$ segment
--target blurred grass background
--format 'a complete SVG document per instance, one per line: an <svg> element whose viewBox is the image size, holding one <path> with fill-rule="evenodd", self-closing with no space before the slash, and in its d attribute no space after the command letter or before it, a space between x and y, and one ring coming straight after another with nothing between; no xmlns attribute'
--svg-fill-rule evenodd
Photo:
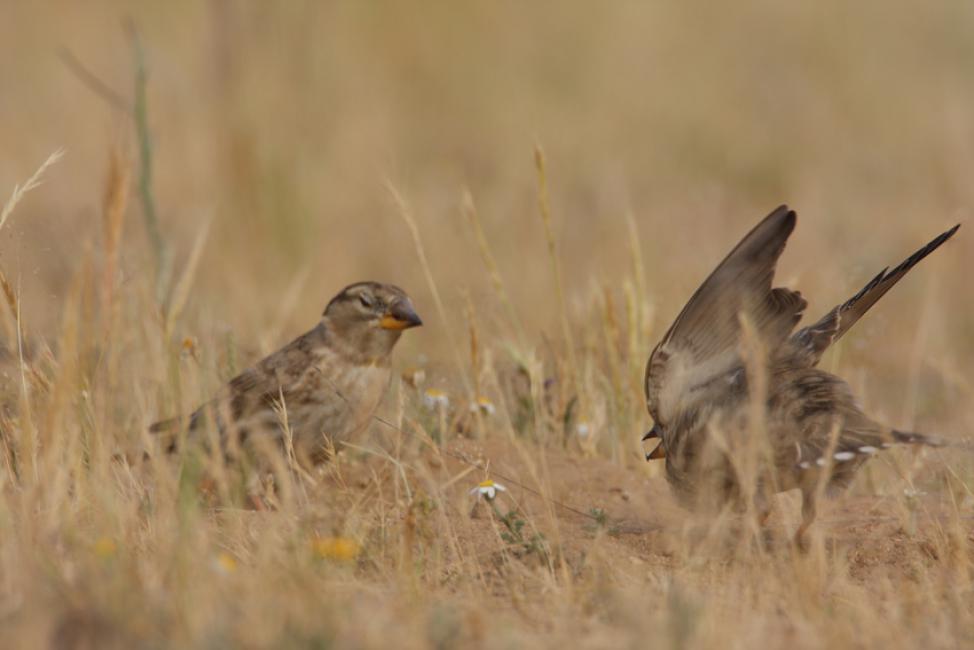
<svg viewBox="0 0 974 650"><path fill-rule="evenodd" d="M146 50L158 210L178 263L185 258L201 218L216 218L193 296L193 306L225 320L248 338L277 312L276 297L303 271L310 275L288 320L291 330L312 321L335 289L365 276L397 281L428 305L412 246L384 184L389 181L408 199L419 220L434 271L453 302L464 286L478 299L488 291L459 207L462 188L470 188L503 271L530 330L552 329L551 284L539 260L543 251L531 150L537 141L546 149L557 232L572 298L585 297L595 283L615 283L627 269L627 212L635 217L647 262L647 282L666 319L724 250L756 219L786 200L804 218L784 265L785 278L823 283L830 291L807 290L814 308L824 308L920 242L967 214L974 161L974 44L970 3L934 2L919 11L909 2L828 2L794 5L756 1L716 7L706 3L452 2L255 3L216 1L166 3L12 3L4 7L0 35L10 55L0 61L4 90L0 99L0 184L10 187L59 146L69 153L45 188L22 205L0 248L6 268L20 268L27 315L51 323L81 247L93 240L108 143L131 132L130 122L79 81L57 55L64 47L122 96L132 98L134 60L122 17L134 19ZM973 310L953 307L947 326L970 354ZM144 250L145 234L137 218L126 226L127 251ZM433 326L414 338L415 349L436 350L442 337ZM890 301L916 305L907 288ZM129 252L125 265L137 270L143 255ZM943 276L935 282L945 292L960 288ZM971 251L970 237L961 236L955 247Z"/></svg>
<svg viewBox="0 0 974 650"><path fill-rule="evenodd" d="M428 325L405 336L396 353L398 366L428 366L430 383L459 391L447 331L465 346L473 304L479 341L496 358L524 350L479 258L478 243L461 206L468 190L532 351L545 358L544 374L565 363L559 305L539 213L534 147L542 146L569 321L585 369L581 394L592 416L629 455L601 446L602 455L631 466L644 417L638 383L647 352L703 277L752 224L782 201L799 210L799 226L780 266L779 281L803 290L816 317L953 223L968 221L974 197L974 6L965 2L825 2L793 4L754 0L722 5L700 2L242 2L213 0L160 3L69 2L4 3L0 19L0 192L24 181L54 149L67 151L0 231L0 268L18 291L28 340L47 340L62 366L50 372L61 391L40 431L87 449L91 430L113 443L134 439L149 420L191 405L213 388L213 377L250 363L314 324L329 297L354 280L394 281L411 294ZM380 620L441 629L440 603L419 599L415 610L373 606L388 597L386 578L409 600L415 577L397 555L401 521L363 507L354 488L339 492L354 505L350 516L319 492L310 507L265 515L281 530L214 515L190 536L170 481L160 477L159 505L143 527L140 500L112 483L105 450L86 480L78 459L53 483L38 478L36 502L17 493L0 510L0 523L30 522L3 551L8 571L37 545L37 565L24 563L0 595L0 613L17 610L6 595L40 590L57 618L65 600L44 571L81 577L76 591L98 604L96 623L124 620L136 602L162 613L135 619L131 634L172 633L187 644L255 635L254 646L287 643L285 624L265 608L273 597L330 600L354 590L352 573L329 574L330 583L302 582L307 565L295 561L291 544L319 524L368 537L375 520L391 546L370 546L364 590L349 621ZM646 624L631 603L647 589L668 604L654 619L678 648L689 621L702 622L703 636L718 648L725 623L741 640L781 632L777 609L785 600L815 642L845 644L867 627L871 640L909 644L882 626L889 619L905 626L910 615L884 611L912 594L899 583L827 582L834 565L798 564L795 585L775 566L754 583L746 563L727 570L717 592L706 593L711 568L677 555L681 579L704 593L669 589L669 558L644 582L603 584L599 567L626 572L660 550L637 541L621 568L593 543L594 573L565 577L553 570L530 583L545 622L581 610L642 637ZM965 438L974 426L974 301L969 286L974 240L967 226L864 319L824 365L841 370L872 412L896 426ZM148 289L154 269L135 185L139 170L133 120L92 91L65 62L65 51L127 102L133 102L136 59L126 21L137 27L145 57L157 213L179 277L205 222L212 225L169 349L147 321L158 319ZM134 162L116 279L122 314L105 328L118 335L89 375L74 335L93 322L85 275L101 262L106 181L116 145ZM188 379L182 396L167 395L173 356L186 338L201 342L203 387ZM447 310L442 322L390 186L409 204ZM229 549L245 566L230 587L191 583L215 547ZM72 554L104 531L127 567L106 583L98 559L72 560ZM944 597L970 618L970 602L944 595L971 584L968 578L928 578L918 592L939 612ZM736 589L754 589L763 618L750 628L737 611ZM836 625L817 600L830 589L858 608ZM453 599L453 587L490 562L476 558L450 575L431 599ZM322 624L313 608L294 608L299 628L343 626L337 613ZM207 626L233 626L234 606L228 594L247 594L239 608L253 616L241 634ZM446 558L453 549L443 539L468 541L462 516L432 548ZM648 322L634 329L623 314L632 290ZM637 345L617 345L611 311L623 336L639 335ZM634 383L609 386L617 362ZM408 521L415 505L381 504ZM641 251L645 278L634 277L633 251ZM718 603L710 618L694 607L711 597ZM518 598L522 584L509 577L504 593ZM510 634L528 644L543 627ZM7 327L3 348L15 355L16 339ZM159 593L168 589L187 598L175 605ZM476 610L477 589L459 599ZM959 623L944 647L968 633ZM373 646L389 637L369 627ZM39 608L37 630L52 626ZM658 472L639 464L638 480Z"/></svg>

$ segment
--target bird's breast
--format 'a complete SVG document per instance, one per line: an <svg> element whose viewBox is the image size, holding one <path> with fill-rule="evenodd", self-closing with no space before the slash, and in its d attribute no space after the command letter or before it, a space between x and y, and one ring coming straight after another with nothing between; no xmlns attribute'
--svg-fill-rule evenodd
<svg viewBox="0 0 974 650"><path fill-rule="evenodd" d="M349 368L335 380L341 393L345 396L349 414L347 425L349 429L357 429L365 424L378 406L389 382L390 374L389 368L385 366L364 365Z"/></svg>
<svg viewBox="0 0 974 650"><path fill-rule="evenodd" d="M292 399L288 404L289 421L296 436L315 444L325 436L334 442L347 439L365 426L381 400L389 381L390 373L388 366L379 365L342 363L330 355L307 369L291 387Z"/></svg>

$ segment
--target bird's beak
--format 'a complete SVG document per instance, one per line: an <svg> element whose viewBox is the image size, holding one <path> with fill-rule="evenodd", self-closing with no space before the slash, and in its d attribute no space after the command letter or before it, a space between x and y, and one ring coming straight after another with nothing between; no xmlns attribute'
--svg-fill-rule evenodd
<svg viewBox="0 0 974 650"><path fill-rule="evenodd" d="M661 430L658 424L654 424L651 430L644 435L641 440L644 441L654 438L661 438Z"/></svg>
<svg viewBox="0 0 974 650"><path fill-rule="evenodd" d="M646 459L647 461L665 458L665 450L661 441L654 450L646 455Z"/></svg>
<svg viewBox="0 0 974 650"><path fill-rule="evenodd" d="M393 304L390 308L387 313L382 316L379 324L382 329L391 330L402 330L422 325L422 321L416 313L408 300L401 300Z"/></svg>

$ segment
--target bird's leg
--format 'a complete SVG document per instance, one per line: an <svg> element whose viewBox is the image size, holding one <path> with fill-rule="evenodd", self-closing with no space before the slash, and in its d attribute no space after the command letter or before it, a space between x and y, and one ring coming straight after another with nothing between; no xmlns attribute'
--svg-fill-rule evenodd
<svg viewBox="0 0 974 650"><path fill-rule="evenodd" d="M795 545L803 552L807 552L808 548L808 542L807 531L816 517L816 500L814 492L802 490L802 522L797 531L795 537Z"/></svg>

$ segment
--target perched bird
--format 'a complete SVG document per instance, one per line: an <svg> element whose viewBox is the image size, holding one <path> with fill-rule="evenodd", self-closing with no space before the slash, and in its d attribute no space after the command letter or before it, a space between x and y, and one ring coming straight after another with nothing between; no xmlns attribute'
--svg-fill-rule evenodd
<svg viewBox="0 0 974 650"><path fill-rule="evenodd" d="M262 436L283 444L287 435L298 461L307 466L324 462L334 445L349 439L367 425L389 382L391 353L403 330L423 324L408 297L399 287L373 282L361 282L346 287L329 302L317 326L232 379L208 402L199 408L188 418L176 418L152 424L149 431L168 434L167 447L175 451L178 432L185 426L188 440L201 439L208 426L217 431L224 451L229 452Z"/></svg>
<svg viewBox="0 0 974 650"><path fill-rule="evenodd" d="M886 268L850 299L832 309L816 322L795 332L807 303L798 291L771 287L776 264L796 223L796 213L781 205L749 232L699 287L649 357L645 375L647 406L655 425L642 439L660 438L659 444L646 459L665 458L666 478L682 502L690 507L734 505L742 507L750 497L763 518L768 515L772 493L799 488L803 499L803 519L797 534L799 543L815 517L818 494L832 494L848 486L861 465L880 450L900 443L940 446L944 441L921 434L899 431L879 423L863 413L847 384L840 378L816 367L823 353L916 264L955 234L959 225L938 236L891 271ZM750 484L743 484L749 470Z"/></svg>

